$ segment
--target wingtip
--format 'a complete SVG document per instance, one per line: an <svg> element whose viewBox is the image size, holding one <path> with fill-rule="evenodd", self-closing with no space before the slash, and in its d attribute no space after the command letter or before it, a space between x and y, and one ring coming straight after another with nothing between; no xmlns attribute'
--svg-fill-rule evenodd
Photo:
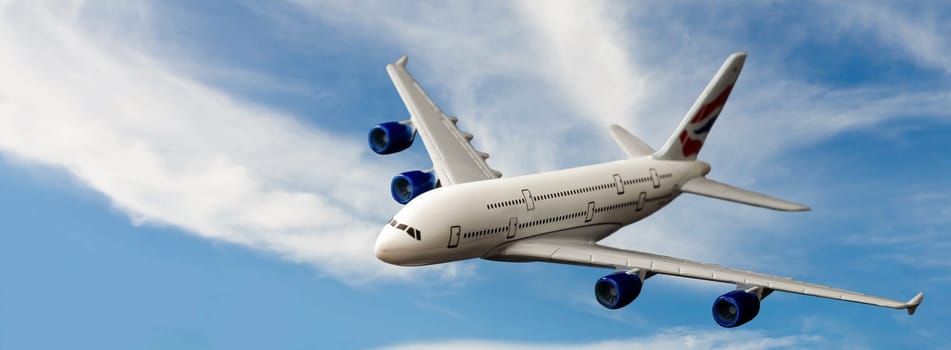
<svg viewBox="0 0 951 350"><path fill-rule="evenodd" d="M794 209L790 210L793 211L800 212L804 212L811 211L811 207L799 204L797 204Z"/></svg>
<svg viewBox="0 0 951 350"><path fill-rule="evenodd" d="M395 66L396 65L404 69L408 61L408 56L404 55L395 62Z"/></svg>
<svg viewBox="0 0 951 350"><path fill-rule="evenodd" d="M905 304L905 307L909 315L913 315L922 301L923 299L923 292L920 292L916 295Z"/></svg>

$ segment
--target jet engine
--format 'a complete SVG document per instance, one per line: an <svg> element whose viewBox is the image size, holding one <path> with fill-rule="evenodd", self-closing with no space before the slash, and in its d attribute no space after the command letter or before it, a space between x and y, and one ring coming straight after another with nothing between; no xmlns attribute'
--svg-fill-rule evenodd
<svg viewBox="0 0 951 350"><path fill-rule="evenodd" d="M406 204L419 195L436 187L436 176L430 172L418 171L410 171L399 174L394 177L391 182L391 192L393 199L402 204Z"/></svg>
<svg viewBox="0 0 951 350"><path fill-rule="evenodd" d="M409 123L395 122L385 122L377 125L371 129L368 135L369 146L376 154L389 154L399 152L406 149L413 143L415 136L415 130Z"/></svg>
<svg viewBox="0 0 951 350"><path fill-rule="evenodd" d="M721 326L727 328L733 328L745 324L757 316L760 308L760 299L757 295L741 290L735 290L722 295L717 298L714 303L712 309L714 320Z"/></svg>
<svg viewBox="0 0 951 350"><path fill-rule="evenodd" d="M598 302L603 306L610 309L619 309L631 303L640 293L642 286L642 280L638 274L629 274L625 272L619 272L599 278L595 285L595 295Z"/></svg>

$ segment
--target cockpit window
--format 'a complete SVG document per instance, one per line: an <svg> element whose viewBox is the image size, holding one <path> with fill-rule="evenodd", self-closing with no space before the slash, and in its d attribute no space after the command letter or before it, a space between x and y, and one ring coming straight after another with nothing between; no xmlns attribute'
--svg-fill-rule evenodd
<svg viewBox="0 0 951 350"><path fill-rule="evenodd" d="M395 220L390 220L389 225L394 227L397 229L404 231L412 238L417 240L421 240L421 232L412 227L402 223L399 223Z"/></svg>

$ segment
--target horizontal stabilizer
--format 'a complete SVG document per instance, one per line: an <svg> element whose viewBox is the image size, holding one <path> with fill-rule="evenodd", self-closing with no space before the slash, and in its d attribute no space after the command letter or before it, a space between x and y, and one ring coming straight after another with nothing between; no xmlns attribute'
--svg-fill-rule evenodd
<svg viewBox="0 0 951 350"><path fill-rule="evenodd" d="M799 204L775 198L762 194L738 188L712 180L702 177L698 177L685 183L680 190L686 193L690 193L734 202L781 211L809 211L809 207Z"/></svg>
<svg viewBox="0 0 951 350"><path fill-rule="evenodd" d="M622 127L616 124L612 124L609 128L612 136L617 143L628 156L630 158L634 158L646 156L653 154L655 151L648 145Z"/></svg>

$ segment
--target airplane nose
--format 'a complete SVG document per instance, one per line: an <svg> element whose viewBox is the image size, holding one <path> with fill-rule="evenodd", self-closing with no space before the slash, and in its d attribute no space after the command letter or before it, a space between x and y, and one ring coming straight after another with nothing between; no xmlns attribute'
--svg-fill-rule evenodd
<svg viewBox="0 0 951 350"><path fill-rule="evenodd" d="M388 225L381 230L375 243L375 254L378 259L387 263L399 265L399 259L398 254L400 249L398 239L401 238L396 235L396 230Z"/></svg>

